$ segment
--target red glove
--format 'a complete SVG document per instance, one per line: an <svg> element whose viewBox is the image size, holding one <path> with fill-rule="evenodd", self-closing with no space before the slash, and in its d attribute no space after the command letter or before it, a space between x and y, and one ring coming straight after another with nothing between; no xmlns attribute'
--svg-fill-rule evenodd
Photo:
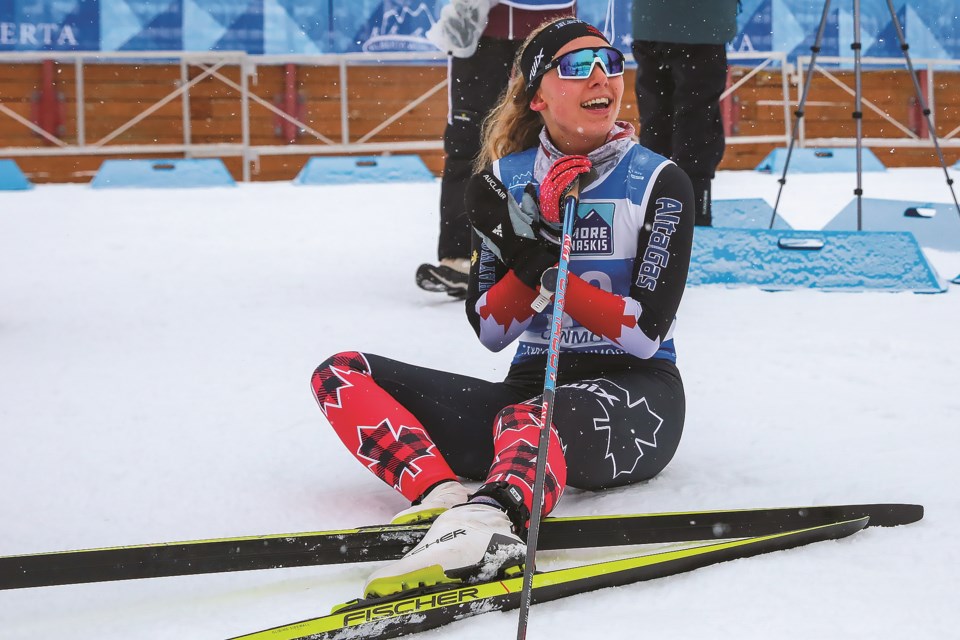
<svg viewBox="0 0 960 640"><path fill-rule="evenodd" d="M540 185L539 203L542 217L545 221L555 224L561 222L562 200L576 178L590 171L592 167L592 163L586 156L578 155L563 156L554 162L548 171Z"/></svg>

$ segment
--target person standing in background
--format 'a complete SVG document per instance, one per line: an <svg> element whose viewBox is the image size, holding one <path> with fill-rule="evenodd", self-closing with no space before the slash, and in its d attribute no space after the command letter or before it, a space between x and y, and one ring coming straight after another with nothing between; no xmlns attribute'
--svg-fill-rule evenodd
<svg viewBox="0 0 960 640"><path fill-rule="evenodd" d="M638 67L635 86L641 129L639 138L642 145L676 162L690 177L695 191L696 225L711 226L711 182L724 153L725 139L720 109L720 98L726 86L727 66L726 45L737 33L738 0L633 0L632 27L632 51Z"/></svg>
<svg viewBox="0 0 960 640"><path fill-rule="evenodd" d="M442 10L438 21L426 34L428 39L443 51L448 52L448 117L444 137L445 163L440 194L440 224L437 256L440 264L422 263L416 273L416 282L421 289L444 293L459 299L466 297L470 263L471 227L464 210L464 190L480 147L480 133L483 120L496 103L507 85L516 52L529 34L544 22L563 16L575 16L575 0L451 0Z"/></svg>

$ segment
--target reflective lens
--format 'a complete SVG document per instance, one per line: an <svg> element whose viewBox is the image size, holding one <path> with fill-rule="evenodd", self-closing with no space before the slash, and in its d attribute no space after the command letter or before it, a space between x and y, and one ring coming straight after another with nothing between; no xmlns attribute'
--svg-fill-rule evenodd
<svg viewBox="0 0 960 640"><path fill-rule="evenodd" d="M594 65L600 64L607 77L621 76L624 72L624 55L618 50L611 47L603 47L599 48L587 48L571 51L560 56L552 61L544 68L544 72L556 66L560 78L567 79L584 79L589 78L593 70Z"/></svg>

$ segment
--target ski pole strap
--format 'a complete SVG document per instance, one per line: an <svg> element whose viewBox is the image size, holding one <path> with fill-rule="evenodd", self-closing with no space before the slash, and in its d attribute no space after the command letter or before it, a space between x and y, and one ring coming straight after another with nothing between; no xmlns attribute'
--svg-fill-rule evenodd
<svg viewBox="0 0 960 640"><path fill-rule="evenodd" d="M487 504L492 504L487 500L492 500L495 506L504 510L510 519L515 533L525 540L527 536L527 524L530 519L530 511L525 505L521 491L516 487L504 481L486 482L474 493L469 496L470 502L483 502Z"/></svg>

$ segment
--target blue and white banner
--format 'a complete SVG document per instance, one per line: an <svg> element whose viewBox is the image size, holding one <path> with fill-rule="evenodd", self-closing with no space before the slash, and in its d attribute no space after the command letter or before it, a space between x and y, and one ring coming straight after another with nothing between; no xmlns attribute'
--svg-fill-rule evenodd
<svg viewBox="0 0 960 640"><path fill-rule="evenodd" d="M742 0L743 11L739 18L739 33L731 45L733 51L786 51L790 59L810 54L823 13L824 2L805 0ZM899 23L909 44L911 57L922 58L953 59L960 58L960 0L900 0L893 3ZM864 56L902 58L902 53L894 24L886 0L862 0L860 15L860 40ZM853 0L831 2L819 56L853 57L851 46L854 41Z"/></svg>
<svg viewBox="0 0 960 640"><path fill-rule="evenodd" d="M52 1L0 0L0 51L75 50L98 50L100 46L100 14L97 0L56 0Z"/></svg>
<svg viewBox="0 0 960 640"><path fill-rule="evenodd" d="M436 51L424 36L448 0L0 0L0 51L84 50L103 51L183 50L188 51L245 51L252 54L306 54L360 52ZM809 54L823 11L823 0L743 0L737 37L729 44L732 51L787 51L791 58ZM913 56L920 58L960 59L960 0L897 0L893 3ZM861 4L861 39L864 55L874 57L901 57L901 49L885 0L863 0ZM620 47L629 49L631 5L630 1L578 0L579 16L603 29ZM820 55L850 57L853 38L853 0L832 1Z"/></svg>

